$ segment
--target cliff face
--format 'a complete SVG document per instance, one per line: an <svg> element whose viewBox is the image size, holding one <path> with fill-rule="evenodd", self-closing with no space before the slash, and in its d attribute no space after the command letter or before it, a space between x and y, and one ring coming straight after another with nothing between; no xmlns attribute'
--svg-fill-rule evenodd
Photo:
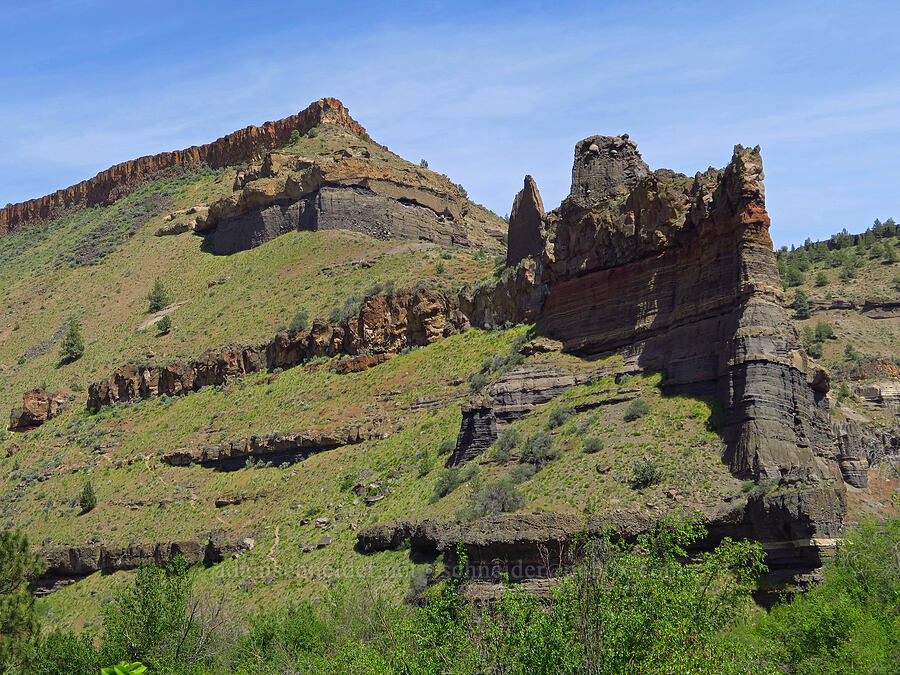
<svg viewBox="0 0 900 675"><path fill-rule="evenodd" d="M0 237L22 226L52 217L61 210L77 205L90 206L107 205L132 191L140 182L158 172L173 167L201 163L205 163L214 168L239 164L259 159L264 151L287 145L292 131L297 130L302 134L323 123L337 124L368 140L366 130L350 117L348 110L336 98L324 98L313 103L298 114L257 127L252 125L218 139L212 143L140 158L113 166L90 179L40 198L12 205L0 210Z"/></svg>
<svg viewBox="0 0 900 675"><path fill-rule="evenodd" d="M710 170L691 178L665 170L642 174L636 149L629 140L593 137L591 145L604 144L600 151L588 153L591 170L577 168L582 155L576 154L575 177L584 176L588 186L573 186L573 194L546 217L550 234L544 255L550 293L544 309L545 329L571 352L592 356L621 351L636 369L666 371L666 386L673 390L716 396L728 412L727 458L734 473L759 479L788 478L793 481L840 478L829 449L833 445L826 401L827 377L809 364L787 313L768 230L769 220L765 210L762 165L758 149L736 147L731 163L722 171ZM595 155L619 166L603 169ZM608 196L592 202L585 196L599 193Z"/></svg>

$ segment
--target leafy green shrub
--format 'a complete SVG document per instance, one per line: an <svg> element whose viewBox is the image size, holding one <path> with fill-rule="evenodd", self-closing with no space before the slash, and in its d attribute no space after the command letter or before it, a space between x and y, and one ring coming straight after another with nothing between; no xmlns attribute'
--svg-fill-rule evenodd
<svg viewBox="0 0 900 675"><path fill-rule="evenodd" d="M160 311L170 304L172 301L170 294L160 279L156 278L153 287L147 296L148 306L148 313L154 313Z"/></svg>
<svg viewBox="0 0 900 675"><path fill-rule="evenodd" d="M493 456L495 460L500 463L505 463L509 461L511 455L511 451L520 443L521 436L517 428L509 427L500 434L494 445L494 449Z"/></svg>
<svg viewBox="0 0 900 675"><path fill-rule="evenodd" d="M58 357L58 364L63 365L68 364L78 360L83 356L85 348L81 330L80 324L76 319L72 319L69 323L61 342Z"/></svg>
<svg viewBox="0 0 900 675"><path fill-rule="evenodd" d="M650 406L644 399L639 398L634 400L628 405L624 414L624 420L630 422L646 416L650 410Z"/></svg>
<svg viewBox="0 0 900 675"><path fill-rule="evenodd" d="M424 477L430 473L434 466L434 458L426 449L420 458L418 469L418 475L420 478Z"/></svg>
<svg viewBox="0 0 900 675"><path fill-rule="evenodd" d="M590 454L601 451L604 447L604 443L602 439L598 437L587 437L583 443L583 449L585 453Z"/></svg>
<svg viewBox="0 0 900 675"><path fill-rule="evenodd" d="M835 338L835 334L831 325L823 321L818 321L815 328L815 336L817 340L822 341Z"/></svg>
<svg viewBox="0 0 900 675"><path fill-rule="evenodd" d="M548 432L538 432L529 437L524 443L520 457L520 462L534 465L538 470L550 462L560 458L561 456L561 451L553 446L553 436Z"/></svg>
<svg viewBox="0 0 900 675"><path fill-rule="evenodd" d="M294 334L302 333L307 329L308 323L308 313L302 310L301 310L292 319L289 326L289 331Z"/></svg>
<svg viewBox="0 0 900 675"><path fill-rule="evenodd" d="M87 513L94 509L97 505L97 498L90 481L85 483L85 484L79 496L79 504L82 510L82 513Z"/></svg>
<svg viewBox="0 0 900 675"><path fill-rule="evenodd" d="M440 444L438 450L438 454L442 455L449 454L455 449L456 445L456 440L451 438L444 438Z"/></svg>
<svg viewBox="0 0 900 675"><path fill-rule="evenodd" d="M550 430L556 428L562 425L572 417L575 413L575 409L570 406L562 406L552 410L548 418L547 426Z"/></svg>
<svg viewBox="0 0 900 675"><path fill-rule="evenodd" d="M509 478L513 484L519 484L528 480L534 476L536 472L536 467L532 464L518 464L511 469L509 473Z"/></svg>
<svg viewBox="0 0 900 675"><path fill-rule="evenodd" d="M470 374L469 381L470 389L473 393L481 390L488 383L488 378L484 374L480 372Z"/></svg>
<svg viewBox="0 0 900 675"><path fill-rule="evenodd" d="M663 470L656 461L646 458L636 462L633 467L631 482L632 487L636 488L647 487L659 483L663 478Z"/></svg>
<svg viewBox="0 0 900 675"><path fill-rule="evenodd" d="M471 505L472 510L477 517L498 513L515 511L525 505L527 500L523 494L516 489L514 483L507 477L485 485L473 495Z"/></svg>
<svg viewBox="0 0 900 675"><path fill-rule="evenodd" d="M815 285L818 287L823 287L829 284L829 280L825 270L818 272L815 281Z"/></svg>
<svg viewBox="0 0 900 675"><path fill-rule="evenodd" d="M301 132L297 129L293 129L290 134L289 141L290 144L294 144L300 141L301 137Z"/></svg>
<svg viewBox="0 0 900 675"><path fill-rule="evenodd" d="M319 134L319 129L318 127L314 127L309 130L307 134L308 138L312 139L316 138Z"/></svg>
<svg viewBox="0 0 900 675"><path fill-rule="evenodd" d="M434 486L431 501L433 503L456 490L464 481L459 467L449 467L442 470L439 474Z"/></svg>
<svg viewBox="0 0 900 675"><path fill-rule="evenodd" d="M130 663L126 661L122 661L115 666L105 667L101 669L101 675L141 675L146 672L147 668L139 662Z"/></svg>
<svg viewBox="0 0 900 675"><path fill-rule="evenodd" d="M157 322L157 326L159 335L166 335L170 333L172 327L172 323L170 315L165 315Z"/></svg>

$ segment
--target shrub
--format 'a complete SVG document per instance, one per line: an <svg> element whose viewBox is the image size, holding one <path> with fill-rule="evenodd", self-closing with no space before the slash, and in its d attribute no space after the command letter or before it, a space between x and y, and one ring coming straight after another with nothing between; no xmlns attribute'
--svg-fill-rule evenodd
<svg viewBox="0 0 900 675"><path fill-rule="evenodd" d="M524 444L520 458L520 462L532 464L538 469L542 468L548 463L561 457L561 450L554 448L552 435L548 432L539 432L529 437Z"/></svg>
<svg viewBox="0 0 900 675"><path fill-rule="evenodd" d="M822 287L828 285L829 281L828 276L824 270L818 273L815 280L815 285L818 287Z"/></svg>
<svg viewBox="0 0 900 675"><path fill-rule="evenodd" d="M59 364L64 365L78 360L83 356L85 347L81 332L80 323L74 319L70 321L60 345L59 356Z"/></svg>
<svg viewBox="0 0 900 675"><path fill-rule="evenodd" d="M437 275L441 275L445 273L446 269L445 263L440 259L435 266L435 272Z"/></svg>
<svg viewBox="0 0 900 675"><path fill-rule="evenodd" d="M650 412L650 407L648 403L642 399L640 398L634 400L628 405L624 414L624 420L630 422L646 416Z"/></svg>
<svg viewBox="0 0 900 675"><path fill-rule="evenodd" d="M433 468L434 464L434 459L432 455L426 451L424 451L419 461L418 474L420 478L427 476Z"/></svg>
<svg viewBox="0 0 900 675"><path fill-rule="evenodd" d="M440 444L438 450L438 454L442 455L451 453L455 449L456 445L455 439L449 438L444 438Z"/></svg>
<svg viewBox="0 0 900 675"><path fill-rule="evenodd" d="M469 380L470 390L473 392L477 392L481 390L487 384L488 378L482 373L478 372L470 375Z"/></svg>
<svg viewBox="0 0 900 675"><path fill-rule="evenodd" d="M815 332L815 336L818 341L823 341L827 339L833 339L835 335L833 328L826 322L820 321L816 323Z"/></svg>
<svg viewBox="0 0 900 675"><path fill-rule="evenodd" d="M485 485L472 496L471 508L477 517L498 513L515 511L525 505L527 500L523 494L517 490L510 479L506 478Z"/></svg>
<svg viewBox="0 0 900 675"><path fill-rule="evenodd" d="M511 451L518 445L521 439L521 435L517 429L510 427L503 431L499 436L494 445L494 459L502 464L510 460Z"/></svg>
<svg viewBox="0 0 900 675"><path fill-rule="evenodd" d="M789 287L793 287L801 285L805 282L805 275L797 266L788 266L784 275L784 282Z"/></svg>
<svg viewBox="0 0 900 675"><path fill-rule="evenodd" d="M863 357L862 353L861 353L853 347L852 343L848 343L845 348L844 353L846 359L852 361L856 362L860 361Z"/></svg>
<svg viewBox="0 0 900 675"><path fill-rule="evenodd" d="M604 447L604 443L602 439L598 437L589 437L584 440L583 449L585 453L590 454L601 451Z"/></svg>
<svg viewBox="0 0 900 675"><path fill-rule="evenodd" d="M291 131L289 139L289 143L294 144L300 141L301 137L301 133L297 128Z"/></svg>
<svg viewBox="0 0 900 675"><path fill-rule="evenodd" d="M319 130L318 127L312 127L307 134L308 138L312 139L316 138L319 134Z"/></svg>
<svg viewBox="0 0 900 675"><path fill-rule="evenodd" d="M308 315L306 311L301 310L292 319L289 326L289 331L295 334L300 333L305 331L308 325Z"/></svg>
<svg viewBox="0 0 900 675"><path fill-rule="evenodd" d="M536 472L535 466L531 464L518 464L511 469L509 473L509 478L513 484L519 484L525 482L534 476Z"/></svg>
<svg viewBox="0 0 900 675"><path fill-rule="evenodd" d="M171 303L171 297L168 291L159 278L157 278L152 289L147 295L148 307L149 313L154 313L160 311Z"/></svg>
<svg viewBox="0 0 900 675"><path fill-rule="evenodd" d="M428 169L429 168L429 164L427 160L425 159L421 159L419 165L422 168Z"/></svg>
<svg viewBox="0 0 900 675"><path fill-rule="evenodd" d="M564 406L553 409L551 412L548 419L547 426L550 430L556 428L562 425L575 414L575 409L570 406Z"/></svg>
<svg viewBox="0 0 900 675"><path fill-rule="evenodd" d="M97 504L97 499L90 480L84 486L79 496L79 503L83 513L89 512L95 508Z"/></svg>
<svg viewBox="0 0 900 675"><path fill-rule="evenodd" d="M631 485L635 488L647 487L655 484L661 481L663 477L663 473L661 468L657 462L648 458L646 458L635 463L632 472Z"/></svg>
<svg viewBox="0 0 900 675"><path fill-rule="evenodd" d="M157 324L157 327L160 335L166 335L170 333L172 325L171 319L169 315L164 315Z"/></svg>
<svg viewBox="0 0 900 675"><path fill-rule="evenodd" d="M461 473L458 467L450 467L442 470L439 474L434 486L431 501L433 503L451 493L462 484Z"/></svg>

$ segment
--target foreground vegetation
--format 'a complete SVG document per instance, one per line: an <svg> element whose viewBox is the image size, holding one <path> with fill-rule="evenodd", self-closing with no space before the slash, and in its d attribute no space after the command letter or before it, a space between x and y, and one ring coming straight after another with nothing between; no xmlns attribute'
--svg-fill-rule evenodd
<svg viewBox="0 0 900 675"><path fill-rule="evenodd" d="M713 551L687 562L685 547L705 534L699 525L669 521L631 545L608 538L586 541L581 561L545 602L511 586L495 604L479 608L465 598L465 555L427 591L425 603L410 607L390 603L363 585L339 583L320 604L294 604L288 610L245 617L235 616L229 607L193 589L194 571L177 558L165 569L147 566L103 610L103 631L77 635L59 631L37 636L29 598L19 590L14 636L9 630L8 611L2 615L4 673L96 673L109 664L141 660L149 673L383 673L892 673L900 657L900 521L864 524L849 534L821 585L764 613L749 598L763 565L763 552L757 543L725 540ZM23 576L26 554L17 541L3 549L2 577Z"/></svg>

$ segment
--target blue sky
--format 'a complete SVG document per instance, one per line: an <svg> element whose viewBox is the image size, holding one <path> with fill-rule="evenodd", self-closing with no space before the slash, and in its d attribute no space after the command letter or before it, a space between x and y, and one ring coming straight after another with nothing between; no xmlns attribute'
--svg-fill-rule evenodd
<svg viewBox="0 0 900 675"><path fill-rule="evenodd" d="M505 215L525 173L534 175L548 209L556 206L569 190L574 142L589 135L629 133L652 168L666 167L689 173L728 163L734 144L762 145L772 235L777 246L825 236L842 228L862 230L876 218L900 217L900 66L900 2L757 2L446 2L390 3L219 1L134 3L62 0L27 3L3 0L0 47L0 204L36 197L92 176L118 161L207 142L240 127L290 115L321 96L339 97L376 140L414 162L422 158L466 187L471 198Z"/></svg>

